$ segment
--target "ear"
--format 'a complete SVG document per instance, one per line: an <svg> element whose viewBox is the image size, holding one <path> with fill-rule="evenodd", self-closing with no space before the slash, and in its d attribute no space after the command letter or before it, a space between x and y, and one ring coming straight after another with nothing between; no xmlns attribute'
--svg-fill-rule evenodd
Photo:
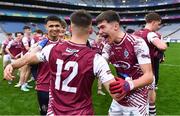
<svg viewBox="0 0 180 116"><path fill-rule="evenodd" d="M114 23L114 29L115 31L119 30L119 23Z"/></svg>
<svg viewBox="0 0 180 116"><path fill-rule="evenodd" d="M70 24L69 26L68 29L69 27L69 32L72 33L72 29Z"/></svg>
<svg viewBox="0 0 180 116"><path fill-rule="evenodd" d="M92 34L93 32L93 30L92 26L89 30L89 34Z"/></svg>

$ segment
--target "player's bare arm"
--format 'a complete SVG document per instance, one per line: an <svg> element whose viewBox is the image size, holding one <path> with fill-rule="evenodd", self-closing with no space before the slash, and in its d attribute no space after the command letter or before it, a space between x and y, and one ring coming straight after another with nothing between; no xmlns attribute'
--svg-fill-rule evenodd
<svg viewBox="0 0 180 116"><path fill-rule="evenodd" d="M151 64L141 64L140 66L144 74L138 79L134 80L133 81L134 85L134 89L138 88L151 84L153 81L153 77L152 68Z"/></svg>
<svg viewBox="0 0 180 116"><path fill-rule="evenodd" d="M8 65L7 66L4 70L4 78L8 80L12 80L14 77L12 74L13 70L16 69L20 68L21 67L28 64L36 64L40 62L37 57L35 53L30 53L26 54L22 57L16 60L12 63Z"/></svg>

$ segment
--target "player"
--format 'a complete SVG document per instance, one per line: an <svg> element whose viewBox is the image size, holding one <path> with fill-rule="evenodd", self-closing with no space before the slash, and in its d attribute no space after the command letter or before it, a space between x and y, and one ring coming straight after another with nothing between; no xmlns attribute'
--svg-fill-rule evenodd
<svg viewBox="0 0 180 116"><path fill-rule="evenodd" d="M65 35L67 27L67 24L65 20L62 20L61 23L62 26L61 31L59 34L59 38L63 39L61 40L65 39Z"/></svg>
<svg viewBox="0 0 180 116"><path fill-rule="evenodd" d="M152 63L153 72L155 76L156 80L153 80L157 82L158 78L157 79L158 75L157 71L159 70L159 64L161 56L161 52L165 51L167 47L166 43L161 40L161 35L155 31L159 30L161 22L161 18L159 14L155 13L150 13L145 16L145 18L146 24L144 29L139 30L134 33L134 34L143 38L147 44L150 50L151 61ZM149 114L152 115L156 115L155 101L156 97L155 86L155 82L153 82L153 85L151 85L149 93Z"/></svg>
<svg viewBox="0 0 180 116"><path fill-rule="evenodd" d="M12 33L8 33L6 34L7 38L8 39L5 39L2 43L1 49L2 47L1 51L2 49L2 54L4 54L3 57L3 68L5 68L10 61L10 55L6 52L5 48L6 50L6 47L11 40L13 40Z"/></svg>
<svg viewBox="0 0 180 116"><path fill-rule="evenodd" d="M20 87L21 90L25 92L29 91L29 88L32 88L32 86L30 86L27 84L27 80L30 75L30 66L28 65L24 65L26 66L21 67L20 72L20 77L19 82L13 87ZM31 38L32 40L31 32L31 28L28 26L24 26L23 29L24 33L24 37L22 39L22 51L21 49L22 53L21 56L25 55L27 53L31 46Z"/></svg>
<svg viewBox="0 0 180 116"><path fill-rule="evenodd" d="M90 14L83 10L74 12L71 16L71 23L72 37L70 41L65 41L55 45L55 46L51 45L47 46L43 49L41 53L34 55L29 55L29 59L30 59L37 63L37 62L47 60L49 64L51 73L50 94L50 99L49 104L48 111L47 115L92 115L94 114L92 105L91 90L93 82L95 76L98 76L102 82L105 86L108 91L109 89L109 83L114 81L114 76L112 75L108 65L104 58L88 47L86 45L87 40L92 30L92 19ZM13 79L11 74L12 68L19 67L16 65L11 63L6 69L5 74L7 79ZM18 66L22 65L24 63L19 61ZM115 99L115 95L111 95L114 97Z"/></svg>
<svg viewBox="0 0 180 116"><path fill-rule="evenodd" d="M119 93L119 97L123 97L123 99L117 102L114 99L109 109L109 115L141 115L145 115L149 114L146 111L148 91L148 85L152 83L153 79L152 72L151 63L148 46L146 44L144 40L138 37L133 36L122 31L120 27L120 20L119 15L115 12L110 10L102 12L100 15L99 14L96 18L97 25L99 29L99 34L102 36L106 36L109 41L109 44L104 45L102 56L103 56L110 62L115 66L116 70L120 77L123 77L119 74L122 73L128 75L129 79L117 78L116 79L117 81L110 84L110 89L111 93Z"/></svg>
<svg viewBox="0 0 180 116"><path fill-rule="evenodd" d="M39 42L38 46L30 49L30 51L21 58L14 62L15 65L19 65L19 61L20 62L24 65L18 66L21 67L32 62L31 58L29 57L32 53L36 53L38 49L39 50L41 50L37 48L43 46L47 44L47 45L52 44L57 44L55 43L59 42L59 35L61 28L61 19L56 16L48 16L45 21L45 26L47 30L48 36L47 34L47 38L45 38L41 41ZM49 90L50 78L50 74L49 65L47 61L43 62L40 62L38 65L37 75L36 86L37 96L39 104L40 110L40 114L42 115L46 115L47 113L49 98ZM48 37L48 41L47 43L47 39Z"/></svg>
<svg viewBox="0 0 180 116"><path fill-rule="evenodd" d="M22 45L21 41L23 37L23 34L20 32L16 32L15 35L16 38L10 41L6 47L5 49L8 54L10 55L11 59L15 59L20 58Z"/></svg>

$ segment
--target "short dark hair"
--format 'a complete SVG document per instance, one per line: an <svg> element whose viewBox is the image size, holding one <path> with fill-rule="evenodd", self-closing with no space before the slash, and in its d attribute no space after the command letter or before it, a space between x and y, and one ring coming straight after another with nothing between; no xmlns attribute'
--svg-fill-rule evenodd
<svg viewBox="0 0 180 116"><path fill-rule="evenodd" d="M145 17L146 24L147 23L149 23L153 21L161 21L162 20L160 15L158 13L152 12L153 13L148 13Z"/></svg>
<svg viewBox="0 0 180 116"><path fill-rule="evenodd" d="M30 27L26 25L26 26L23 27L23 30L28 29L32 29Z"/></svg>
<svg viewBox="0 0 180 116"><path fill-rule="evenodd" d="M91 23L92 25L92 17L87 11L83 10L80 10L73 12L70 17L71 24L72 23L76 25L76 26L85 28L89 26Z"/></svg>
<svg viewBox="0 0 180 116"><path fill-rule="evenodd" d="M104 21L107 21L108 23L113 22L118 22L119 23L120 22L120 18L119 14L114 11L110 10L106 10L108 11L105 11L100 14L96 17L96 22L97 24Z"/></svg>
<svg viewBox="0 0 180 116"><path fill-rule="evenodd" d="M59 16L52 15L50 16L48 16L45 20L46 25L48 21L59 21L57 22L61 23L61 18L57 17Z"/></svg>
<svg viewBox="0 0 180 116"><path fill-rule="evenodd" d="M66 28L67 26L67 24L65 20L61 20L61 24L63 28Z"/></svg>
<svg viewBox="0 0 180 116"><path fill-rule="evenodd" d="M12 36L12 33L6 33L7 36Z"/></svg>
<svg viewBox="0 0 180 116"><path fill-rule="evenodd" d="M16 32L15 35L16 38L18 34L24 35L23 32Z"/></svg>
<svg viewBox="0 0 180 116"><path fill-rule="evenodd" d="M37 33L43 34L43 31L39 29L35 30L36 34Z"/></svg>

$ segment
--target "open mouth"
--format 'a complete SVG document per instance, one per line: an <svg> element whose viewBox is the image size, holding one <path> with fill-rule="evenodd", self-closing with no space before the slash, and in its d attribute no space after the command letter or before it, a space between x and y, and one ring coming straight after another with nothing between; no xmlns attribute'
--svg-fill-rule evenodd
<svg viewBox="0 0 180 116"><path fill-rule="evenodd" d="M106 39L107 38L110 36L107 34L102 34L101 36Z"/></svg>

